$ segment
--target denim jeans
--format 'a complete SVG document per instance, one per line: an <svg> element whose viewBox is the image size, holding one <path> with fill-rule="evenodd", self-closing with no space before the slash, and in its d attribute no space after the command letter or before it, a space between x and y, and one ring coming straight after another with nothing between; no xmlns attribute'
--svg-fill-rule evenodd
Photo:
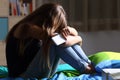
<svg viewBox="0 0 120 80"><path fill-rule="evenodd" d="M89 62L90 63L91 63L87 56L85 54L80 45L76 44L74 45L69 47L65 47L61 46L51 45L50 50L50 55L49 53L50 59L50 66L49 68L47 67L42 68L41 66L44 64L40 61L40 57L43 55L40 55L42 51L41 52L41 48L30 64L27 69L26 72L21 75L21 77L36 78L34 77L40 78L38 77L46 78L44 77L49 77L55 73L56 71L56 67L58 66L59 62L59 60L60 58L67 63L73 67L80 72L84 72L85 69Z"/></svg>
<svg viewBox="0 0 120 80"><path fill-rule="evenodd" d="M57 46L55 50L56 50L55 53L64 61L69 64L76 69L81 72L84 72L85 68L88 64L91 64L91 62L86 55L82 49L80 45L76 44L74 45L69 47L65 47Z"/></svg>

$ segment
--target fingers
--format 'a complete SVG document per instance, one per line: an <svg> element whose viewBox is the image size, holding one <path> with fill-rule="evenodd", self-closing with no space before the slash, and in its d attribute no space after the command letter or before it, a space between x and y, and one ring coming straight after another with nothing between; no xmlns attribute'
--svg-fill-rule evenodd
<svg viewBox="0 0 120 80"><path fill-rule="evenodd" d="M61 32L61 34L65 37L69 35L70 34L70 30L68 28L64 28Z"/></svg>

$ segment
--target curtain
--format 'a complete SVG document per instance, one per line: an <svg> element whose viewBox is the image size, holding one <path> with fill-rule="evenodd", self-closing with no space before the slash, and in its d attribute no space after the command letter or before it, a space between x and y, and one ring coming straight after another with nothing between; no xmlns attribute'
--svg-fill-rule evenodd
<svg viewBox="0 0 120 80"><path fill-rule="evenodd" d="M49 2L56 2L62 5L67 13L68 24L71 26L75 27L78 31L92 31L109 30L120 30L120 0L39 0L35 1L37 2L37 7L44 3Z"/></svg>
<svg viewBox="0 0 120 80"><path fill-rule="evenodd" d="M86 27L86 30L84 31L90 31L105 30L119 30L120 28L120 17L119 10L120 12L119 8L120 9L119 3L120 5L120 0L86 0L84 1L85 11L84 10L85 14L84 16L86 16L83 22L84 22L83 27Z"/></svg>

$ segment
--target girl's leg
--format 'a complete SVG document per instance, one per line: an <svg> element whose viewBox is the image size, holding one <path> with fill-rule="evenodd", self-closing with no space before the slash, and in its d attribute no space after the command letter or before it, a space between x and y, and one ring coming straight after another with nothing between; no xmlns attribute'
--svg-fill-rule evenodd
<svg viewBox="0 0 120 80"><path fill-rule="evenodd" d="M62 57L62 61L63 60L67 63L69 64L76 69L82 73L83 73L88 65L88 63L87 63L82 59L80 59L82 58L78 56L78 55L72 47L65 47L57 46L55 47L56 53L61 59Z"/></svg>
<svg viewBox="0 0 120 80"><path fill-rule="evenodd" d="M87 73L91 73L95 72L95 70L94 65L91 61L86 55L84 51L82 49L80 45L76 44L72 46L71 46L75 51L78 56L86 62L88 63L88 65L85 72Z"/></svg>
<svg viewBox="0 0 120 80"><path fill-rule="evenodd" d="M77 44L72 46L71 46L79 57L84 60L88 63L91 64L91 62L88 57L87 57L85 53L81 47L81 46Z"/></svg>

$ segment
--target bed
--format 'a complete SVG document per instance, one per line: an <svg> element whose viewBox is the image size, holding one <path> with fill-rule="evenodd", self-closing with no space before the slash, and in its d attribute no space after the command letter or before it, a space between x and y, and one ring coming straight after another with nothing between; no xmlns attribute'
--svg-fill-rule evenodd
<svg viewBox="0 0 120 80"><path fill-rule="evenodd" d="M72 67L68 64L67 64L63 61L61 59L61 64L58 66L57 71L54 75L49 78L49 80L89 80L87 79L92 80L102 80L102 73L101 75L102 69L107 68L120 68L120 39L119 34L120 36L120 31L99 31L97 32L79 32L79 35L83 38L83 42L82 47L84 51L91 61L94 62L96 70L97 70L97 73L91 74L82 74L77 71ZM0 66L0 80L2 79L3 80L8 80L11 78L7 78L8 73L7 68L6 66ZM25 80L22 78L16 78L16 80ZM48 80L48 78L43 78L45 79L40 79L43 80ZM34 80L38 80L35 78L31 79Z"/></svg>

